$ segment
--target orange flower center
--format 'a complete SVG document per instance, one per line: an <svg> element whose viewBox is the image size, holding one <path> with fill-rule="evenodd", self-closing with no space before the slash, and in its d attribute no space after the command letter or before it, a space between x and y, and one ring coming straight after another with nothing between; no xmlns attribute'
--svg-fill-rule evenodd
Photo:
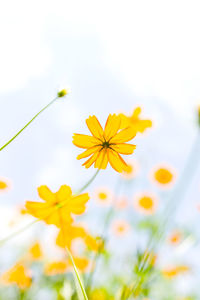
<svg viewBox="0 0 200 300"><path fill-rule="evenodd" d="M169 170L162 168L161 168L155 172L155 178L159 183L163 184L167 184L172 181L173 176L171 172Z"/></svg>
<svg viewBox="0 0 200 300"><path fill-rule="evenodd" d="M151 209L153 206L153 200L149 197L145 196L143 197L139 200L139 202L140 206L147 210Z"/></svg>
<svg viewBox="0 0 200 300"><path fill-rule="evenodd" d="M1 181L0 182L0 189L4 189L7 188L7 184L5 182Z"/></svg>

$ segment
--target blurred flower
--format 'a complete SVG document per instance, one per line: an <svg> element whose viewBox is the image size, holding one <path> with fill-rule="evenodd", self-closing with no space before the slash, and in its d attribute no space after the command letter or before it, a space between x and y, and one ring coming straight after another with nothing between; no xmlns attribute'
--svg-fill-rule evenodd
<svg viewBox="0 0 200 300"><path fill-rule="evenodd" d="M88 259L84 257L74 257L74 261L78 269L82 272L87 272L88 270L88 266L89 268L90 263L89 259ZM70 263L71 265L71 262Z"/></svg>
<svg viewBox="0 0 200 300"><path fill-rule="evenodd" d="M43 255L41 247L39 243L40 242L37 242L35 243L30 247L29 252L30 258L35 261L39 260L41 259Z"/></svg>
<svg viewBox="0 0 200 300"><path fill-rule="evenodd" d="M139 167L138 162L135 160L130 160L126 162L128 167L127 167L125 171L122 172L122 177L125 179L132 179L136 177L138 173Z"/></svg>
<svg viewBox="0 0 200 300"><path fill-rule="evenodd" d="M44 273L49 276L52 276L60 274L65 274L69 266L69 262L64 260L59 260L61 261L54 261L46 264L45 266Z"/></svg>
<svg viewBox="0 0 200 300"><path fill-rule="evenodd" d="M154 214L156 210L158 205L158 201L157 197L152 194L148 193L143 193L136 195L134 201L134 205L135 209L144 214L149 215Z"/></svg>
<svg viewBox="0 0 200 300"><path fill-rule="evenodd" d="M168 238L168 242L173 245L176 245L180 243L182 239L182 237L183 237L181 232L177 230L173 232L172 232Z"/></svg>
<svg viewBox="0 0 200 300"><path fill-rule="evenodd" d="M6 284L15 284L21 289L25 289L30 287L31 283L32 280L30 276L30 272L25 266L20 263L18 263L13 267L2 275L2 281Z"/></svg>
<svg viewBox="0 0 200 300"><path fill-rule="evenodd" d="M102 205L108 205L112 203L113 197L112 191L109 188L105 187L100 187L96 189L94 193L94 197L97 202Z"/></svg>
<svg viewBox="0 0 200 300"><path fill-rule="evenodd" d="M121 154L129 155L133 153L136 147L135 145L129 144L125 144L134 138L136 134L135 130L129 127L119 131L120 129L121 120L120 117L114 114L108 116L104 130L95 116L90 116L86 121L86 123L92 135L92 136L80 134L74 134L73 139L73 143L78 147L86 149L82 154L78 155L77 159L85 158L91 156L83 165L88 169L93 163L95 168L102 169L106 169L109 162L113 169L114 169L118 172L126 171L127 165L120 155Z"/></svg>
<svg viewBox="0 0 200 300"><path fill-rule="evenodd" d="M0 178L0 193L6 192L7 191L11 188L11 184L9 180L5 178L1 177Z"/></svg>
<svg viewBox="0 0 200 300"><path fill-rule="evenodd" d="M128 205L128 201L127 197L123 196L119 197L118 197L114 203L116 209L123 210L121 209L126 209Z"/></svg>
<svg viewBox="0 0 200 300"><path fill-rule="evenodd" d="M26 206L28 213L41 220L42 220L48 224L53 224L60 228L64 227L72 223L73 220L71 216L71 213L79 215L83 213L86 209L85 204L89 199L89 195L86 193L76 196L72 196L72 192L70 187L66 185L62 185L59 190L55 193L51 192L47 186L42 186L38 188L38 193L40 197L45 202L37 202L27 201Z"/></svg>
<svg viewBox="0 0 200 300"><path fill-rule="evenodd" d="M112 228L113 232L115 235L121 237L119 236L123 236L125 235L129 232L130 228L130 226L128 222L124 220L115 220L112 225Z"/></svg>
<svg viewBox="0 0 200 300"><path fill-rule="evenodd" d="M131 116L128 116L122 113L119 115L121 119L121 124L120 128L125 128L131 126L138 132L142 133L148 128L152 127L152 121L150 120L146 120L140 119L140 115L142 110L141 111L141 107L136 107Z"/></svg>
<svg viewBox="0 0 200 300"><path fill-rule="evenodd" d="M166 165L161 165L156 167L152 170L150 175L153 183L156 183L159 187L164 188L169 188L174 184L176 176L176 173L174 169L172 169L172 167Z"/></svg>
<svg viewBox="0 0 200 300"><path fill-rule="evenodd" d="M90 295L90 300L106 300L107 298L106 292L102 289L96 289L92 291Z"/></svg>
<svg viewBox="0 0 200 300"><path fill-rule="evenodd" d="M181 265L177 266L172 266L166 267L166 268L162 270L162 274L165 278L170 279L171 279L181 274L188 273L186 272L190 271L190 268L188 266L184 265Z"/></svg>

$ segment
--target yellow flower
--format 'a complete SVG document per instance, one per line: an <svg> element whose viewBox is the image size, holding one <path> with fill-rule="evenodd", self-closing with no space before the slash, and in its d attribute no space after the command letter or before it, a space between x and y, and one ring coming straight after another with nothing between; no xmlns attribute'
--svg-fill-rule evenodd
<svg viewBox="0 0 200 300"><path fill-rule="evenodd" d="M119 115L121 119L121 128L125 128L129 126L132 126L136 132L138 132L142 133L148 128L152 127L152 121L150 120L146 120L140 119L141 109L142 108L138 107L132 112L134 113L130 116L127 116L122 113L120 114Z"/></svg>
<svg viewBox="0 0 200 300"><path fill-rule="evenodd" d="M69 262L61 260L59 261L54 261L50 263L47 263L45 266L44 273L49 276L52 276L60 274L65 274L68 269L69 265Z"/></svg>
<svg viewBox="0 0 200 300"><path fill-rule="evenodd" d="M73 142L76 146L81 148L86 149L82 154L78 155L77 159L85 158L91 156L83 165L88 169L93 163L95 168L102 169L106 169L109 162L113 169L119 172L126 170L127 166L126 162L122 158L120 154L128 155L133 153L136 147L135 145L126 143L134 138L136 134L135 130L129 127L122 130L120 130L121 121L120 117L114 114L108 116L104 130L95 116L90 116L86 121L86 123L92 135L92 136L80 134L74 134L73 138Z"/></svg>
<svg viewBox="0 0 200 300"><path fill-rule="evenodd" d="M174 169L172 169L172 167L165 165L161 165L156 167L152 170L150 175L153 182L154 183L156 183L159 187L164 188L169 188L174 184L176 176L176 173Z"/></svg>
<svg viewBox="0 0 200 300"><path fill-rule="evenodd" d="M113 199L113 195L110 189L106 187L100 187L96 189L94 193L94 197L97 202L102 205L107 205L111 204L111 203Z"/></svg>
<svg viewBox="0 0 200 300"><path fill-rule="evenodd" d="M37 261L35 260L40 260L42 257L43 256L41 247L39 243L37 242L33 244L29 250L29 254L31 259Z"/></svg>
<svg viewBox="0 0 200 300"><path fill-rule="evenodd" d="M5 284L15 284L21 289L25 289L31 286L31 281L32 280L29 274L29 270L26 269L25 266L20 263L17 264L5 273L3 274L2 279Z"/></svg>
<svg viewBox="0 0 200 300"><path fill-rule="evenodd" d="M42 186L38 188L38 193L40 197L45 202L37 202L27 201L26 206L28 213L37 218L44 221L48 224L53 224L60 228L67 225L71 224L73 220L71 214L81 215L86 209L85 203L90 199L88 193L81 194L73 197L72 192L70 187L66 185L62 185L58 191L54 193L46 186Z"/></svg>
<svg viewBox="0 0 200 300"><path fill-rule="evenodd" d="M139 211L144 214L148 215L153 214L156 210L158 203L158 202L157 198L153 195L149 193L143 193L141 194L140 194L135 197L134 204L135 209Z"/></svg>
<svg viewBox="0 0 200 300"><path fill-rule="evenodd" d="M179 244L181 241L182 237L182 233L180 231L176 230L177 231L172 232L169 237L168 240L170 244L175 245Z"/></svg>
<svg viewBox="0 0 200 300"><path fill-rule="evenodd" d="M11 185L10 181L8 179L1 177L0 178L0 193L3 192L4 192L10 189Z"/></svg>
<svg viewBox="0 0 200 300"><path fill-rule="evenodd" d="M105 300L107 299L106 292L104 290L100 289L96 289L92 291L90 295L90 300Z"/></svg>
<svg viewBox="0 0 200 300"><path fill-rule="evenodd" d="M113 222L112 227L113 231L115 235L121 237L126 235L130 229L130 226L126 221L122 220L117 220Z"/></svg>
<svg viewBox="0 0 200 300"><path fill-rule="evenodd" d="M87 258L83 257L74 257L74 261L78 269L82 272L87 272L90 262ZM71 265L71 262L70 263Z"/></svg>

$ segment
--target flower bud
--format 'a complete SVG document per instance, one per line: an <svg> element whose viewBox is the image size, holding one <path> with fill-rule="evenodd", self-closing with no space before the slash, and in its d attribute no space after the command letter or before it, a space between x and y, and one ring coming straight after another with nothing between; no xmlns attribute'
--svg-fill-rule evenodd
<svg viewBox="0 0 200 300"><path fill-rule="evenodd" d="M63 97L65 96L69 93L69 89L64 89L60 91L57 93L58 98L59 97Z"/></svg>

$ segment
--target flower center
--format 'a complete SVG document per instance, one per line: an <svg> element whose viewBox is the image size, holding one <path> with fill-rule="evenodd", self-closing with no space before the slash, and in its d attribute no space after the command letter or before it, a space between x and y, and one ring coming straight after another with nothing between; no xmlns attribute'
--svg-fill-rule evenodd
<svg viewBox="0 0 200 300"><path fill-rule="evenodd" d="M109 148L109 142L106 141L102 143L103 148Z"/></svg>

